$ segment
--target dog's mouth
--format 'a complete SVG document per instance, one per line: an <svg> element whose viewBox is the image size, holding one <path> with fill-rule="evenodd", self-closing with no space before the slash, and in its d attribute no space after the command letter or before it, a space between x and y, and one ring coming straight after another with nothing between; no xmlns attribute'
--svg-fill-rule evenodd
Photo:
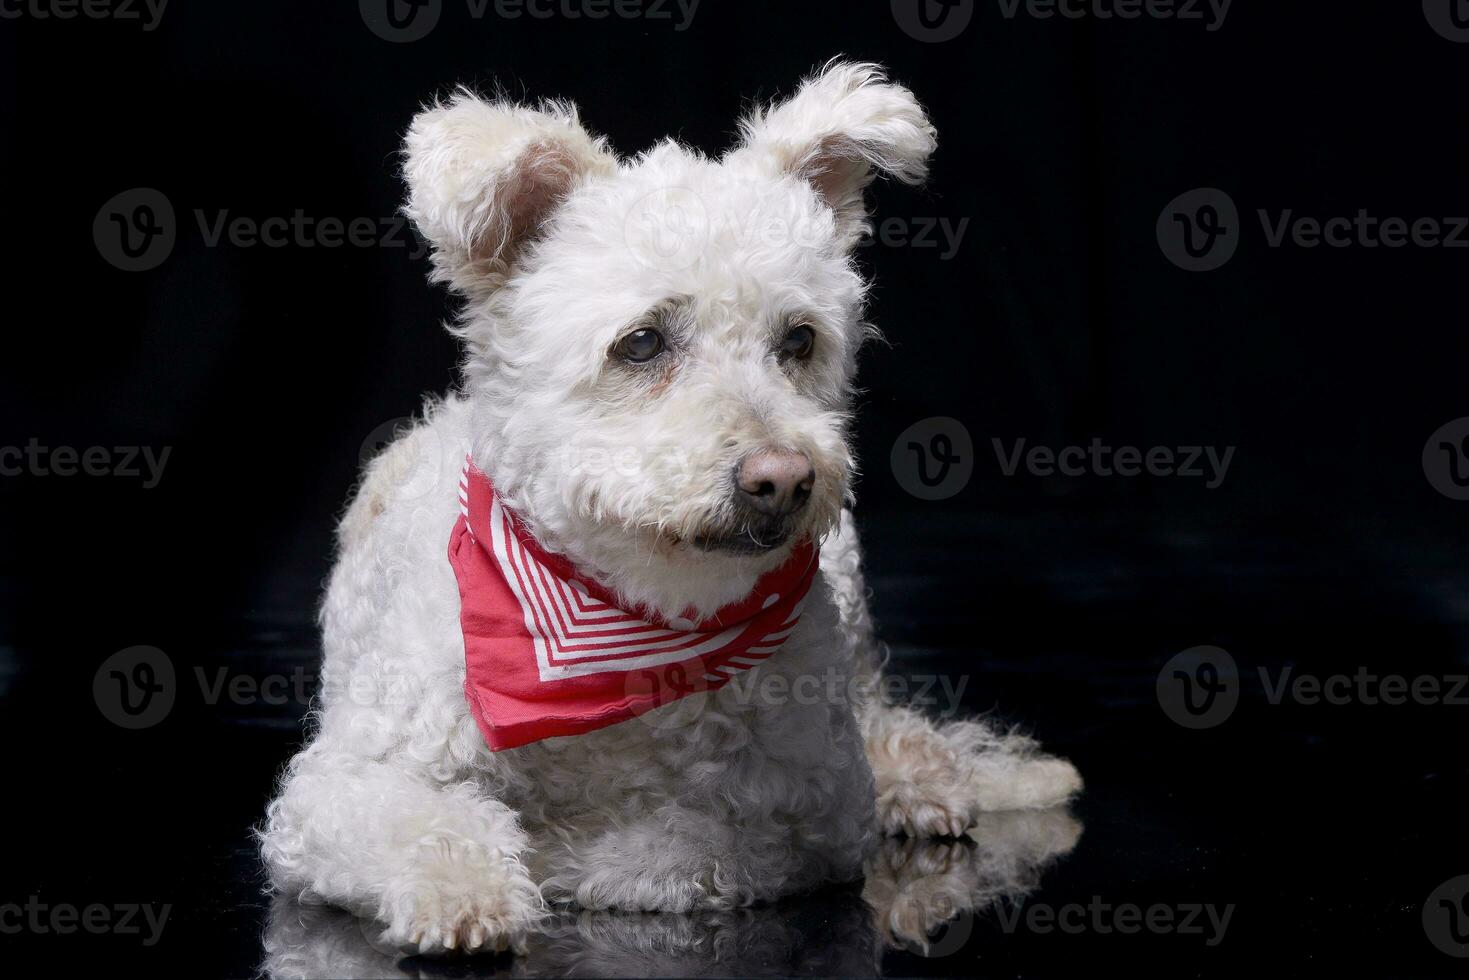
<svg viewBox="0 0 1469 980"><path fill-rule="evenodd" d="M745 526L736 531L721 531L709 530L696 535L690 541L699 551L737 555L757 555L770 553L785 545L792 537L791 527L781 524L769 527Z"/></svg>

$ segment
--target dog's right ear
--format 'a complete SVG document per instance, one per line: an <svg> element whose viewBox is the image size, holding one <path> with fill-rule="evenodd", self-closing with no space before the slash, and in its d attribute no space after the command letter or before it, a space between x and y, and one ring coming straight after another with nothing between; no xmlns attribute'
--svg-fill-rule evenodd
<svg viewBox="0 0 1469 980"><path fill-rule="evenodd" d="M910 185L920 183L927 174L927 160L936 148L936 132L927 115L911 91L890 81L879 65L834 60L804 82L792 97L751 114L741 124L743 140L725 159L734 165L754 167L771 175L793 175L809 183L835 213L842 242L847 249L854 248L868 225L864 189L882 172Z"/></svg>
<svg viewBox="0 0 1469 980"><path fill-rule="evenodd" d="M450 100L427 107L415 117L406 135L404 175L409 190L405 212L433 248L434 281L444 281L465 296L486 296L504 282L521 250L578 184L591 176L609 174L616 170L617 160L603 139L591 136L580 124L574 104L549 101L534 109L503 101L488 102L461 88Z"/></svg>

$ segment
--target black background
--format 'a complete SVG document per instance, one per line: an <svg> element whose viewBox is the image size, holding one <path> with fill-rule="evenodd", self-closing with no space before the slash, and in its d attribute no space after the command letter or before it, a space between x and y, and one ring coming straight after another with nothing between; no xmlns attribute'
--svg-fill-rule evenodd
<svg viewBox="0 0 1469 980"><path fill-rule="evenodd" d="M0 445L170 447L163 480L25 474L0 479L0 726L9 788L0 901L171 902L176 911L156 947L122 936L0 935L22 957L239 976L254 970L264 903L247 833L298 736L303 706L205 702L194 669L253 678L315 667L314 606L365 439L455 383L456 348L440 325L453 307L403 233L396 247L209 246L195 216L378 219L386 230L401 199L395 150L416 107L457 83L577 100L585 122L629 155L670 134L713 155L728 146L737 117L836 54L882 62L928 106L941 139L927 188L875 187L878 219L967 221L957 251L888 241L861 250L875 283L870 316L889 338L864 357L858 498L877 616L900 669L972 676L965 703L1030 728L1088 778L1078 850L1049 873L1037 901L1237 902L1231 933L1216 948L1179 936L981 934L945 959L889 953L890 972L1037 974L1097 964L1221 974L1258 963L1300 973L1352 965L1375 973L1450 974L1462 966L1431 947L1418 920L1427 893L1469 867L1465 706L1267 705L1254 669L1444 675L1466 671L1468 505L1436 492L1419 460L1430 433L1468 412L1462 248L1270 247L1255 213L1448 219L1469 213L1463 97L1469 47L1438 36L1417 3L1234 2L1226 22L1006 17L988 0L958 39L925 44L900 30L887 3L703 1L685 31L673 20L472 17L454 0L425 40L390 44L367 29L354 2L172 2L153 32L121 20L0 19L0 169L6 175ZM1039 445L1236 446L1226 479L1003 476L993 439ZM1152 693L1162 663L1199 643L1226 647L1247 673L1240 711L1220 728L1192 733L1169 722ZM181 677L179 699L165 722L137 733L109 725L92 701L92 675L111 653L142 643L166 651ZM1198 186L1224 189L1241 211L1238 254L1218 271L1186 273L1164 257L1154 227L1169 200ZM162 190L177 211L177 246L157 269L129 274L106 263L93 240L93 220L110 197L138 186ZM953 498L922 502L903 491L888 462L900 431L938 415L958 419L974 439L974 478Z"/></svg>

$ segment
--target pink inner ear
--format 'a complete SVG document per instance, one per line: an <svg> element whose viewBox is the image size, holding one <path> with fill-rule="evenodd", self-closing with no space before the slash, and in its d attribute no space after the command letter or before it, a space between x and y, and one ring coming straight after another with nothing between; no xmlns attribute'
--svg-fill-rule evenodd
<svg viewBox="0 0 1469 980"><path fill-rule="evenodd" d="M499 197L503 216L494 231L495 241L487 243L496 257L505 259L536 231L571 191L577 172L577 160L565 146L550 140L539 140L525 147L505 178Z"/></svg>
<svg viewBox="0 0 1469 980"><path fill-rule="evenodd" d="M809 152L799 167L799 175L810 183L827 204L835 210L841 211L860 203L860 194L871 178L871 169L857 142L843 135L833 135L824 138Z"/></svg>

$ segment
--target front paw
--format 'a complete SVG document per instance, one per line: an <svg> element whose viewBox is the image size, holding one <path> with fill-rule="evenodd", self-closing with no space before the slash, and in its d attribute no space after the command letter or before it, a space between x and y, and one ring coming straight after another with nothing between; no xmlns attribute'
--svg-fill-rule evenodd
<svg viewBox="0 0 1469 980"><path fill-rule="evenodd" d="M904 835L911 838L961 837L972 823L976 813L973 801L950 794L947 799L943 790L933 785L921 786L906 782L895 782L880 792L877 803L879 817L884 834L888 836Z"/></svg>
<svg viewBox="0 0 1469 980"><path fill-rule="evenodd" d="M468 953L502 952L513 949L523 953L527 931L521 927L516 914L495 898L441 894L426 885L419 888L419 893L387 917L379 942L395 948L421 954L441 954L458 950Z"/></svg>
<svg viewBox="0 0 1469 980"><path fill-rule="evenodd" d="M383 928L380 943L421 954L506 952L524 953L526 939L545 915L539 893L517 860L499 855L483 860L432 860L388 887L377 919Z"/></svg>
<svg viewBox="0 0 1469 980"><path fill-rule="evenodd" d="M939 725L909 712L890 709L883 728L867 742L875 778L878 812L884 833L921 837L962 836L985 813L1018 810L1043 810L1062 805L1082 789L1081 777L1068 761L1039 753L1032 741L1022 736L1000 733L981 723L964 721Z"/></svg>

